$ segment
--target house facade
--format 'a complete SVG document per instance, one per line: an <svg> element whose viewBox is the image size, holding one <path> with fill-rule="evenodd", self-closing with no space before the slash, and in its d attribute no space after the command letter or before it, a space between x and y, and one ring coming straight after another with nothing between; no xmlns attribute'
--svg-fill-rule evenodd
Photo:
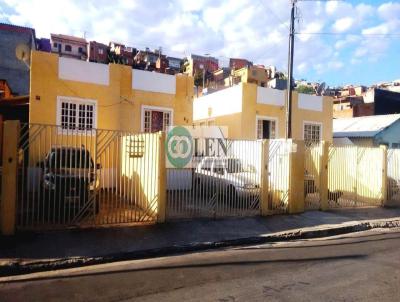
<svg viewBox="0 0 400 302"><path fill-rule="evenodd" d="M228 129L228 137L234 139L270 139L285 138L286 119L285 110L286 91L257 86L256 84L250 83L241 83L232 87L195 99L193 111L194 115L193 120L196 125L221 126L226 126ZM293 139L304 139L308 141L332 141L332 102L330 97L306 95L293 92L292 109L292 135Z"/></svg>
<svg viewBox="0 0 400 302"><path fill-rule="evenodd" d="M61 125L60 131L81 132L95 128L141 132L153 132L164 130L167 126L175 124L182 125L192 125L193 79L186 75L169 75L133 69L129 66L114 64L107 65L70 59L47 53L34 51L32 55L31 82L29 117L30 123Z"/></svg>
<svg viewBox="0 0 400 302"><path fill-rule="evenodd" d="M35 29L8 24L0 23L0 79L6 81L14 95L25 95L29 94L29 60L24 61L20 60L16 56L16 48L22 46L29 52L36 49L36 44Z"/></svg>
<svg viewBox="0 0 400 302"><path fill-rule="evenodd" d="M382 145L385 145L392 148L400 148L400 114L391 114L387 115L379 115L350 118L336 119L333 122L333 131L334 143L338 145L356 145L366 147L370 147Z"/></svg>
<svg viewBox="0 0 400 302"><path fill-rule="evenodd" d="M247 66L240 69L234 70L232 74L234 84L237 84L241 82L244 83L254 83L258 85L259 86L266 87L269 80L270 81L273 77L273 75L274 71L268 68L262 67L264 66L251 65L253 66Z"/></svg>
<svg viewBox="0 0 400 302"><path fill-rule="evenodd" d="M56 53L60 56L82 60L87 60L87 48L88 44L86 39L67 35L59 34L51 34L51 52Z"/></svg>
<svg viewBox="0 0 400 302"><path fill-rule="evenodd" d="M95 62L99 63L108 64L109 61L108 56L108 51L109 47L105 44L94 41L90 41L89 44L89 61L91 62Z"/></svg>
<svg viewBox="0 0 400 302"><path fill-rule="evenodd" d="M191 56L187 58L186 68L185 73L189 74L189 75L193 76L196 74L203 73L203 70L207 72L212 73L218 69L219 68L219 64L218 59L210 56L203 56L192 54Z"/></svg>

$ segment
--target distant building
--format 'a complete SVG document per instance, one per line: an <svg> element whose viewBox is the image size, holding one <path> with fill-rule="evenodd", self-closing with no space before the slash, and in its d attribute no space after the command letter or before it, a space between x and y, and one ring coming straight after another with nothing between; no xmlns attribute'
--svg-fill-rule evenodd
<svg viewBox="0 0 400 302"><path fill-rule="evenodd" d="M36 41L35 30L31 28L12 25L8 24L0 23L0 79L7 81L8 85L14 95L25 95L29 94L30 73L29 69L30 61L28 54L28 59L24 62L20 60L16 57L16 48L20 45L24 46L27 50L29 52L36 49Z"/></svg>
<svg viewBox="0 0 400 302"><path fill-rule="evenodd" d="M343 97L338 97L334 99L333 116L336 118L342 118L357 117L375 115L383 115L400 113L400 93L398 92L391 91L384 89L372 88L360 95L356 95L356 93Z"/></svg>
<svg viewBox="0 0 400 302"><path fill-rule="evenodd" d="M275 73L274 69L270 68L265 68L264 66L254 65L253 66L241 68L232 72L233 80L233 84L237 84L241 82L244 83L253 83L259 86L263 87L267 87L267 82L273 78Z"/></svg>
<svg viewBox="0 0 400 302"><path fill-rule="evenodd" d="M229 63L229 67L234 70L236 69L240 69L245 67L249 67L253 65L253 63L245 59L234 58L230 58Z"/></svg>
<svg viewBox="0 0 400 302"><path fill-rule="evenodd" d="M364 96L347 96L345 97L333 98L333 118L348 118L374 115L374 103L364 103Z"/></svg>
<svg viewBox="0 0 400 302"><path fill-rule="evenodd" d="M364 98L365 103L374 103L374 114L377 115L391 114L400 113L400 92L391 91L384 89L373 88L368 90Z"/></svg>
<svg viewBox="0 0 400 302"><path fill-rule="evenodd" d="M109 47L107 45L94 41L90 41L89 44L89 60L90 62L94 62L108 64L109 60L108 59L108 51Z"/></svg>
<svg viewBox="0 0 400 302"><path fill-rule="evenodd" d="M167 56L166 59L168 62L168 68L169 72L167 73L174 73L172 74L179 73L181 70L182 59L181 58L171 57Z"/></svg>
<svg viewBox="0 0 400 302"><path fill-rule="evenodd" d="M231 79L231 68L227 67L223 67L213 72L213 80L210 86L212 90L216 91L222 89L226 87L229 87L233 85Z"/></svg>
<svg viewBox="0 0 400 302"><path fill-rule="evenodd" d="M281 90L283 90L287 89L287 80L284 79L274 78L267 82L267 87L270 88Z"/></svg>
<svg viewBox="0 0 400 302"><path fill-rule="evenodd" d="M36 40L37 44L37 50L43 51L46 52L51 52L51 46L50 39L44 38L40 38Z"/></svg>
<svg viewBox="0 0 400 302"><path fill-rule="evenodd" d="M219 68L219 64L218 59L215 58L210 56L203 56L192 54L191 56L187 58L187 61L185 73L189 74L189 75L193 76L196 74L202 74L204 70L207 73L212 73L215 71Z"/></svg>
<svg viewBox="0 0 400 302"><path fill-rule="evenodd" d="M386 145L392 148L400 148L400 114L393 114L389 115L383 115L359 117L354 118L336 119L333 120L333 131L334 143L339 144L352 144L362 146L371 146Z"/></svg>
<svg viewBox="0 0 400 302"><path fill-rule="evenodd" d="M60 56L78 59L83 60L87 60L87 48L88 44L86 39L67 35L59 34L51 34L51 52L56 53Z"/></svg>
<svg viewBox="0 0 400 302"><path fill-rule="evenodd" d="M132 66L134 65L134 58L137 53L137 52L136 48L126 46L123 44L118 43L114 42L110 42L109 44L109 48L110 52L113 57L112 61L122 64Z"/></svg>
<svg viewBox="0 0 400 302"><path fill-rule="evenodd" d="M163 73L165 73L169 63L164 54L163 56L161 49L157 49L153 51L152 51L148 48L144 49L146 50L141 50L137 52L136 56L134 58L134 67L135 69L139 69L151 71L157 71Z"/></svg>

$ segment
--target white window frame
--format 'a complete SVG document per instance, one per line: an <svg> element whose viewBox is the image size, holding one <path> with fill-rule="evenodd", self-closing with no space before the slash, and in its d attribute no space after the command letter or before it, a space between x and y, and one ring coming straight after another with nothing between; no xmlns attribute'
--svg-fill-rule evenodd
<svg viewBox="0 0 400 302"><path fill-rule="evenodd" d="M266 116L260 115L256 115L255 130L255 138L258 139L258 122L259 120L263 120L274 121L275 123L275 138L273 139L277 139L278 138L279 128L279 122L278 124L279 119L278 117Z"/></svg>
<svg viewBox="0 0 400 302"><path fill-rule="evenodd" d="M303 121L302 132L302 137L305 142L305 125L319 125L320 127L320 140L318 141L322 141L323 139L323 124L322 122L310 121Z"/></svg>
<svg viewBox="0 0 400 302"><path fill-rule="evenodd" d="M151 111L155 111L168 112L170 115L170 126L173 126L174 122L174 117L173 115L174 111L172 108L168 107L152 106L146 105L142 105L141 108L141 132L144 132L145 130L144 124L145 122L145 111L149 110Z"/></svg>
<svg viewBox="0 0 400 302"><path fill-rule="evenodd" d="M97 110L98 112L97 100L81 98L64 96L57 96L56 122L58 129L58 134L73 135L95 135L95 129L97 129ZM93 116L93 125L91 130L79 130L78 126L79 120L79 110L76 111L77 114L76 119L76 129L72 130L73 129L63 129L61 124L62 120L61 116L62 114L62 102L74 103L78 106L81 104L90 105L94 105Z"/></svg>

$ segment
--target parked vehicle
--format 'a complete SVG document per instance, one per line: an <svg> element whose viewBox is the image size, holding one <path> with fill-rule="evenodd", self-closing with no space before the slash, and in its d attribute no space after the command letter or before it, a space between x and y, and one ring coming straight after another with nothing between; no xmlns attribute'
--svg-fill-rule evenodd
<svg viewBox="0 0 400 302"><path fill-rule="evenodd" d="M207 194L213 192L228 196L228 198L233 200L237 198L252 196L259 194L259 183L257 174L253 171L244 169L241 159L235 158L227 158L205 157L200 162L195 169L194 178L195 188L199 191Z"/></svg>
<svg viewBox="0 0 400 302"><path fill-rule="evenodd" d="M83 147L79 148L63 147L53 147L40 164L42 171L42 189L45 200L53 210L60 212L67 211L75 213L84 208L88 212L92 209L96 214L98 210L98 203L92 201L90 193L94 188L96 177L96 172L101 166L95 166L89 151Z"/></svg>

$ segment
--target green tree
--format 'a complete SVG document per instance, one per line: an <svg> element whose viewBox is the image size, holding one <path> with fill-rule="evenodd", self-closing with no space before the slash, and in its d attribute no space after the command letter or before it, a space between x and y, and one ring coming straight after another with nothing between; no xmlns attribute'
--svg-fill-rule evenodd
<svg viewBox="0 0 400 302"><path fill-rule="evenodd" d="M299 85L295 90L300 93L307 94L315 94L315 92L314 88L309 86L303 85Z"/></svg>

